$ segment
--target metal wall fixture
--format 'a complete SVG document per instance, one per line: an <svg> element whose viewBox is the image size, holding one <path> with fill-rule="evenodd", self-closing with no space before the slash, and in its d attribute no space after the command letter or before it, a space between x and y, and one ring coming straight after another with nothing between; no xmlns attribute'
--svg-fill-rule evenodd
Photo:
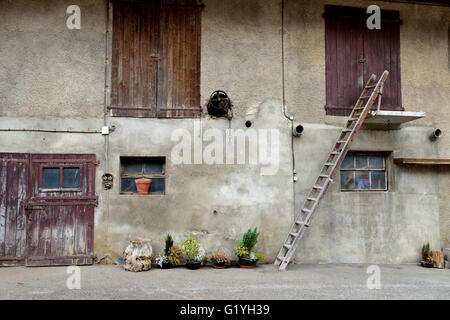
<svg viewBox="0 0 450 320"><path fill-rule="evenodd" d="M304 129L303 125L302 125L299 123L294 123L292 127L293 135L294 136L298 137L299 136L303 133Z"/></svg>
<svg viewBox="0 0 450 320"><path fill-rule="evenodd" d="M430 135L429 137L431 141L435 141L436 140L440 137L442 136L442 130L437 128L438 129L433 130L433 131Z"/></svg>
<svg viewBox="0 0 450 320"><path fill-rule="evenodd" d="M113 188L114 178L113 180L113 175L108 173L104 173L102 177L102 183L103 187L105 190L109 190Z"/></svg>
<svg viewBox="0 0 450 320"><path fill-rule="evenodd" d="M225 117L231 120L232 116L232 104L231 100L227 94L227 93L222 90L217 90L212 93L208 102L207 107L208 114L217 117Z"/></svg>

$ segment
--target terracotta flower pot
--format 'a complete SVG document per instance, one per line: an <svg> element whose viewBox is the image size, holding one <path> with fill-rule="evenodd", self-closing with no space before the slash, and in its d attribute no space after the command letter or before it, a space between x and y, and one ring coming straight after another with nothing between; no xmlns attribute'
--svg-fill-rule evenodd
<svg viewBox="0 0 450 320"><path fill-rule="evenodd" d="M238 263L240 267L240 268L251 269L255 268L257 260L247 258L239 257Z"/></svg>
<svg viewBox="0 0 450 320"><path fill-rule="evenodd" d="M136 179L135 182L137 190L137 194L140 195L144 195L148 194L149 188L150 190L151 179Z"/></svg>

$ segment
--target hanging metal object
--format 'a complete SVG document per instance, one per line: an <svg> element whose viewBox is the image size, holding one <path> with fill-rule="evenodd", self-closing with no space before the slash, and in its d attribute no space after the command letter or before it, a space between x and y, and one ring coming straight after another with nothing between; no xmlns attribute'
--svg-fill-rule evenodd
<svg viewBox="0 0 450 320"><path fill-rule="evenodd" d="M212 93L209 100L207 107L208 114L217 117L221 117L232 118L232 102L228 96L225 92L221 90L217 90Z"/></svg>

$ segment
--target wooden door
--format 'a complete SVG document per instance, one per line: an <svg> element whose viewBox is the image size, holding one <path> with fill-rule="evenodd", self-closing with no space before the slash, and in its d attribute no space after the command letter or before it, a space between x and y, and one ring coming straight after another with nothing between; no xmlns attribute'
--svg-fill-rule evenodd
<svg viewBox="0 0 450 320"><path fill-rule="evenodd" d="M30 181L29 185L30 197L27 213L27 233L26 266L63 265L73 264L80 265L93 263L93 243L94 209L96 202L94 187L95 171L95 155L78 155L72 154L58 155L32 154L30 161Z"/></svg>
<svg viewBox="0 0 450 320"><path fill-rule="evenodd" d="M24 263L25 252L26 230L25 208L26 204L28 187L28 178L29 156L26 154L0 153L0 265L20 265Z"/></svg>

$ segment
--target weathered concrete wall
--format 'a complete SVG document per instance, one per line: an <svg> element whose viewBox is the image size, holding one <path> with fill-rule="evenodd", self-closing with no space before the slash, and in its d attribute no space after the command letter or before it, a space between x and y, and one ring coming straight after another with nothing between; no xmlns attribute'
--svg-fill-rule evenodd
<svg viewBox="0 0 450 320"><path fill-rule="evenodd" d="M97 169L96 191L100 198L95 221L95 249L98 254L109 253L118 256L131 238L152 238L155 252L160 251L165 233L171 232L178 243L193 234L209 251L225 246L230 252L238 237L249 227L258 226L263 231L258 249L267 254L269 260L274 258L294 216L303 200L338 133L343 119L325 116L325 62L323 4L344 4L342 1L285 1L285 91L288 112L305 125L305 133L294 141L295 164L299 180L295 185L295 201L293 196L291 139L289 122L282 113L281 1L204 0L206 7L202 14L201 100L204 104L213 90L224 89L234 101L236 117L231 121L201 119L203 131L213 128L223 131L229 128L246 130L244 120L252 119L252 129L274 128L280 131L280 169L275 176L261 176L260 165L173 165L170 152L177 142L169 140L174 129L183 128L192 133L197 120L108 118L108 123L118 128L110 136L110 171L116 178L114 190L102 191L100 177L103 172L103 139L100 135L0 132L0 152L95 153L101 162ZM316 221L307 234L296 256L296 262L417 262L421 244L429 240L434 249L450 245L449 172L447 168L398 166L391 163L394 155L417 157L450 157L449 118L447 114L450 98L450 76L448 68L448 39L449 9L441 7L378 2L381 8L401 10L401 40L402 100L407 111L427 111L427 118L391 131L364 130L360 133L352 150L390 151L390 192L341 193L338 177L323 202ZM68 1L0 1L0 43L0 127L59 128L100 129L102 123L104 78L106 1L81 0L82 20L81 30L68 30L65 23ZM120 156L166 156L166 195L139 196L119 195L119 177ZM426 138L433 127L440 127L445 135L433 144ZM367 1L352 1L345 4L363 7L373 3Z"/></svg>
<svg viewBox="0 0 450 320"><path fill-rule="evenodd" d="M45 117L49 116L72 117L103 117L103 102L105 47L104 35L106 6L104 1L90 0L81 0L76 3L82 8L81 17L81 30L69 30L66 25L66 8L73 3L69 1L56 1L0 0L0 19L2 27L0 31L0 98L0 116L21 117Z"/></svg>
<svg viewBox="0 0 450 320"><path fill-rule="evenodd" d="M448 64L448 36L450 20L450 9L445 7L376 2L382 9L398 10L403 21L400 30L402 96L403 106L408 111L427 111L427 118L403 125L403 129L395 133L368 131L362 132L355 142L359 148L366 151L376 150L385 145L383 151L394 151L403 157L450 158L450 131L448 110L450 101L450 74ZM343 207L331 221L322 216L319 221L337 222L338 217L343 218L342 213L347 212L346 218L357 219L357 223L351 226L357 230L351 234L344 226L341 235L362 233L371 241L354 238L349 242L331 241L329 237L323 247L317 235L336 231L324 225L320 230L311 228L311 237L317 243L308 245L305 240L305 254L297 253L297 259L304 261L318 261L330 256L334 260L353 261L352 256L365 247L366 261L379 260L381 256L368 249L374 246L387 249L388 242L379 241L374 233L364 228L360 217L371 216L373 222L383 221L386 211L391 216L404 225L420 226L414 220L423 222L423 213L428 212L433 216L432 221L440 223L441 241L433 234L429 239L435 249L450 246L449 172L447 168L427 167L417 167L407 168L394 165L395 176L401 176L406 184L422 182L423 189L409 194L407 186L399 185L387 194L359 193L339 193L339 180L330 191L322 207L321 212L333 211L333 207L327 206L334 198L339 204L345 199ZM325 25L322 16L324 4L346 5L364 8L374 3L367 1L288 1L286 3L285 51L286 57L286 99L288 111L295 116L296 120L305 123L324 123L330 125L327 132L335 125L342 125L342 119L325 115ZM390 245L392 251L387 255L394 261L414 261L415 253L427 238L423 230L418 238L413 239L398 257L398 247ZM300 141L296 153L297 167L303 166L309 160L315 162L326 157L329 146L324 149L320 158L304 158L312 153L302 151L312 148L308 141ZM445 134L436 143L426 139L433 128L441 128ZM421 202L426 207L414 206L417 201L416 192L426 195L430 201ZM387 221L384 225L386 234L391 236L398 230ZM302 191L314 179L312 175L306 185L298 184L296 195L301 198ZM316 129L311 135L324 135L331 145L334 137ZM389 146L384 143L398 137L402 138ZM383 210L377 211L377 200L383 202ZM353 246L354 252L348 252Z"/></svg>
<svg viewBox="0 0 450 320"><path fill-rule="evenodd" d="M174 236L174 241L180 244L189 236L195 236L209 253L218 248L226 249L232 255L232 250L239 238L248 228L256 226L263 231L257 248L268 254L269 259L273 259L278 248L291 221L293 213L292 191L292 162L289 129L289 121L282 116L280 103L268 100L262 105L259 113L251 118L254 125L248 129L244 125L246 117L236 117L230 123L226 120L191 120L133 119L117 118L110 120L117 128L110 138L111 171L116 177L120 176L120 156L166 156L166 194L146 196L120 195L119 180L116 181L117 187L109 193L109 210L106 216L102 218L97 229L97 240L108 236L108 244L114 253L127 241L136 237L151 237L157 253L162 249L165 235L169 232ZM232 165L222 164L203 164L177 165L172 162L172 148L180 142L171 140L175 125L178 131L184 128L194 142L195 137L203 136L210 129L220 130L223 135L222 144L229 143L229 137L224 134L226 129L250 131L262 129L274 129L280 132L279 140L280 160L278 171L273 175L266 175L260 170L265 165L245 163ZM211 143L204 141L201 153ZM194 132L194 125L201 127L201 131ZM258 130L258 139L263 138Z"/></svg>

